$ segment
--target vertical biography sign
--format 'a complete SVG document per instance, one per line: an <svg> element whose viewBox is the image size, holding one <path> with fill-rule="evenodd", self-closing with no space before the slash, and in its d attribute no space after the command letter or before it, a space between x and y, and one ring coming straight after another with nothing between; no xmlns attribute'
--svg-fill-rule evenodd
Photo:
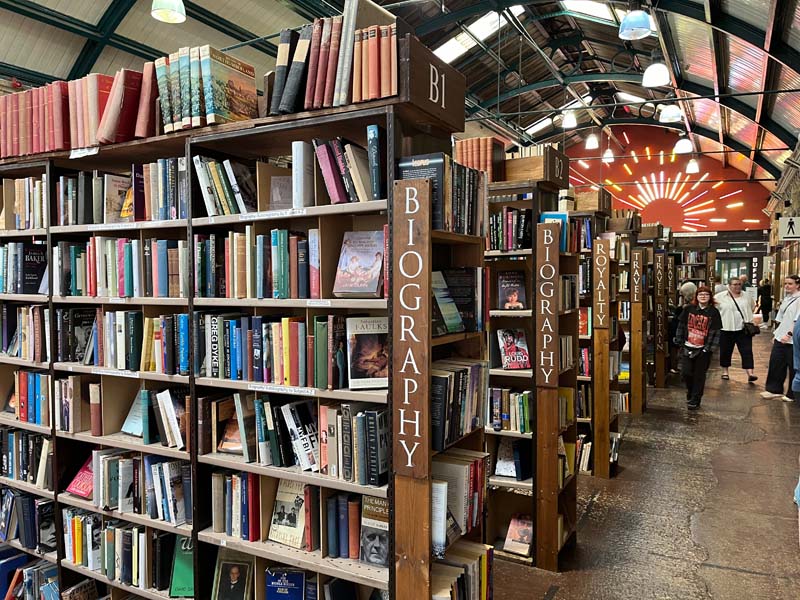
<svg viewBox="0 0 800 600"><path fill-rule="evenodd" d="M558 296L560 223L543 223L537 225L536 272L536 351L533 364L536 370L536 387L557 387L559 370L558 353L559 336L558 331L558 320L559 300Z"/></svg>
<svg viewBox="0 0 800 600"><path fill-rule="evenodd" d="M635 303L639 303L643 302L644 283L643 278L643 270L645 251L641 249L633 249L631 256L631 301Z"/></svg>
<svg viewBox="0 0 800 600"><path fill-rule="evenodd" d="M593 294L594 307L593 314L593 327L597 329L608 329L610 318L610 240L600 239L594 241L592 252L593 274L594 289Z"/></svg>
<svg viewBox="0 0 800 600"><path fill-rule="evenodd" d="M431 185L428 179L395 181L392 209L393 290L392 301L393 336L392 345L393 465L395 474L415 478L427 478L429 466L429 398L430 386L429 359L430 337L430 221Z"/></svg>

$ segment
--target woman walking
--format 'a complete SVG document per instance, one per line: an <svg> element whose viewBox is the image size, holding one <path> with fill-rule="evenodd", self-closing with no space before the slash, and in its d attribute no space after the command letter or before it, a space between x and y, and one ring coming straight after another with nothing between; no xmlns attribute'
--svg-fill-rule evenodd
<svg viewBox="0 0 800 600"><path fill-rule="evenodd" d="M759 379L753 374L754 364L752 349L752 338L744 329L744 324L752 322L754 305L750 297L742 292L742 282L736 277L730 279L727 290L722 291L715 295L714 299L722 320L722 330L720 336L720 365L723 371L722 380L730 380L729 371L734 346L738 348L742 363L742 368L746 370L749 384Z"/></svg>
<svg viewBox="0 0 800 600"><path fill-rule="evenodd" d="M762 316L762 328L767 328L769 325L770 317L773 305L772 286L770 279L765 277L760 283L758 288L757 305L760 309Z"/></svg>
<svg viewBox="0 0 800 600"><path fill-rule="evenodd" d="M707 371L709 367L712 353L719 341L722 321L719 311L714 307L710 287L700 286L692 303L685 305L679 319L678 328L675 343L682 348L682 359L681 366L682 376L687 388L687 409L696 411L700 406L704 390Z"/></svg>
<svg viewBox="0 0 800 600"><path fill-rule="evenodd" d="M769 361L769 368L764 391L761 395L762 398L780 398L786 401L790 401L794 399L792 388L792 383L795 373L793 355L793 331L796 319L800 311L800 277L796 275L790 275L784 279L784 296L775 319L776 327L773 335L774 339ZM787 371L789 376L789 382L788 391L784 394Z"/></svg>

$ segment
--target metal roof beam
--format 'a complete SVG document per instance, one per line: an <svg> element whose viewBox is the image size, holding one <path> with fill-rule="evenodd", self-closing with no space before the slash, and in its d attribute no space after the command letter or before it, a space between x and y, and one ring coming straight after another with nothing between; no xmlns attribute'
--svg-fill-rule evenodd
<svg viewBox="0 0 800 600"><path fill-rule="evenodd" d="M119 0L110 3L98 22L97 27L100 34L100 39L87 39L67 77L69 79L78 79L89 73L102 52L107 45L110 37L134 5L136 0Z"/></svg>
<svg viewBox="0 0 800 600"><path fill-rule="evenodd" d="M243 42L255 39L260 36L234 23L215 14L196 3L188 0L184 0L187 16L200 22L238 41ZM277 57L277 46L269 41L261 40L248 45L251 47L274 58Z"/></svg>
<svg viewBox="0 0 800 600"><path fill-rule="evenodd" d="M56 80L58 78L51 75L27 69L6 63L0 61L0 76L11 78L15 78L21 82L34 86L41 86Z"/></svg>
<svg viewBox="0 0 800 600"><path fill-rule="evenodd" d="M310 20L317 18L328 17L341 14L342 10L340 3L336 1L328 2L319 2L312 0L277 0L282 4L303 18Z"/></svg>

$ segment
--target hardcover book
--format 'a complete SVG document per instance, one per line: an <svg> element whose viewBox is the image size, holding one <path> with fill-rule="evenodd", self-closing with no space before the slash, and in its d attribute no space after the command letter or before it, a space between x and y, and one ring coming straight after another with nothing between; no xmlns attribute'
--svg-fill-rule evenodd
<svg viewBox="0 0 800 600"><path fill-rule="evenodd" d="M266 569L265 575L266 585L266 600L305 600L304 595L306 584L305 571L298 569L291 569L276 567L271 567Z"/></svg>
<svg viewBox="0 0 800 600"><path fill-rule="evenodd" d="M200 64L207 123L212 124L253 119L257 114L257 97L254 67L228 54L223 53L208 45L200 46Z"/></svg>
<svg viewBox="0 0 800 600"><path fill-rule="evenodd" d="M106 174L104 178L105 202L104 219L104 223L134 222L133 199L133 189L130 177Z"/></svg>
<svg viewBox="0 0 800 600"><path fill-rule="evenodd" d="M234 599L239 600L251 600L253 596L252 589L255 576L255 557L223 547L218 550L214 576L212 592L210 598L216 600Z"/></svg>
<svg viewBox="0 0 800 600"><path fill-rule="evenodd" d="M305 507L305 483L281 479L279 483L274 505L268 539L301 550L305 545L306 512Z"/></svg>
<svg viewBox="0 0 800 600"><path fill-rule="evenodd" d="M362 499L360 550L360 559L367 563L382 566L388 566L389 552L389 504L387 499L364 495Z"/></svg>
<svg viewBox="0 0 800 600"><path fill-rule="evenodd" d="M527 308L524 276L526 274L522 271L500 271L498 274L497 308L503 310L521 310Z"/></svg>
<svg viewBox="0 0 800 600"><path fill-rule="evenodd" d="M389 357L388 350L388 317L353 317L346 320L348 371L349 385L351 389L387 388L388 384Z"/></svg>
<svg viewBox="0 0 800 600"><path fill-rule="evenodd" d="M515 514L510 521L503 549L504 551L509 552L523 556L530 556L533 533L533 522L530 515Z"/></svg>
<svg viewBox="0 0 800 600"><path fill-rule="evenodd" d="M525 331L518 328L506 328L497 330L498 341L503 369L510 370L527 369L531 367L529 354Z"/></svg>
<svg viewBox="0 0 800 600"><path fill-rule="evenodd" d="M384 232L380 231L366 231L346 232L343 238L333 291L333 295L337 297L364 298L377 298L381 296L383 288L383 275Z"/></svg>

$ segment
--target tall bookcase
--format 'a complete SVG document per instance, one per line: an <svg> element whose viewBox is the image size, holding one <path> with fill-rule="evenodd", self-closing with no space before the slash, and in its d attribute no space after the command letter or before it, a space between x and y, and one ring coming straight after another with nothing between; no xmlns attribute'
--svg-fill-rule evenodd
<svg viewBox="0 0 800 600"><path fill-rule="evenodd" d="M636 247L631 250L630 280L631 321L630 328L630 400L631 414L640 415L646 410L647 402L646 358L647 350L647 327L646 260L646 250L640 247Z"/></svg>
<svg viewBox="0 0 800 600"><path fill-rule="evenodd" d="M0 485L55 500L57 551L41 557L58 565L60 590L88 577L107 585L112 598L139 597L163 600L169 594L123 585L65 557L63 507L84 510L107 520L120 519L150 531L180 534L193 549L194 589L198 598L209 598L217 546L242 552L255 560L254 598L263 598L264 569L271 565L298 567L318 574L318 593L324 581L336 577L357 583L364 599L371 589L389 590L393 598L407 600L430 596L430 451L428 395L421 393L431 359L452 355L480 358L485 352L482 333L429 338L430 313L420 314L418 351L424 376L418 382L420 393L393 401L402 386L397 360L404 343L397 327L407 308L400 281L405 275L400 252L410 243L403 213L402 197L395 202L395 167L398 156L449 147L451 133L463 129L464 78L409 35L398 42L398 96L361 104L204 128L98 148L98 152L58 152L0 163L0 178L46 177L46 205L53 216L57 207L56 181L79 171L126 172L134 165L177 156L188 172L186 213L169 220L89 225L56 225L52 217L44 229L0 232L0 240L37 240L45 243L49 257L60 241L84 242L95 236L125 237L142 241L152 236L187 243L187 295L166 297L62 296L53 293L53 269L49 269L49 294L0 294L0 303L42 304L48 309L51 355L47 363L0 355L0 391L4 394L14 386L14 372L21 367L49 374L50 426L20 422L7 413L0 413L0 424L51 436L53 492L3 477ZM140 310L146 317L185 312L191 324L201 312L234 310L252 316L293 316L309 318L324 314L386 316L389 322L390 355L394 357L388 389L367 391L274 385L255 381L234 381L198 376L192 367L199 342L189 326L189 371L184 376L53 361L57 343L56 310L81 307L93 310ZM217 393L239 391L313 399L316 405L363 401L370 407L389 407L394 430L389 483L382 486L364 485L289 468L267 467L219 454L200 454L197 441L211 424L202 422L197 400ZM396 555L397 563L384 568L355 560L328 558L322 549L308 553L270 542L248 542L211 531L211 472L218 467L255 474L264 499L274 492L278 478L319 486L322 500L332 493L343 492L388 498L390 509L390 556ZM193 156L233 157L250 161L291 154L292 141L342 136L367 147L366 126L378 124L386 142L381 158L387 197L376 201L334 205L327 199L319 172L315 172L315 204L308 207L272 210L265 203L254 213L213 217L203 216L200 188L192 167ZM261 234L273 228L320 230L321 300L287 300L199 297L194 289L194 234L240 232L250 224ZM92 450L105 448L186 461L191 465L192 523L176 526L141 515L108 510L64 491ZM341 299L332 296L333 281L344 231L380 229L389 224L389 296L376 299ZM168 388L186 396L189 438L185 451L153 444L119 433L126 414L139 390L162 390ZM483 266L483 237L431 232L429 212L415 225L424 262L418 274L420 307L430 312L430 272L443 266ZM100 435L57 431L53 400L55 378L81 374L85 381L101 385ZM418 407L419 460L408 471L400 441L410 402ZM423 213L430 209L431 192L428 182L414 181ZM483 449L482 427L457 442L468 448ZM266 501L259 506L263 533L272 514ZM325 524L324 508L319 523Z"/></svg>

